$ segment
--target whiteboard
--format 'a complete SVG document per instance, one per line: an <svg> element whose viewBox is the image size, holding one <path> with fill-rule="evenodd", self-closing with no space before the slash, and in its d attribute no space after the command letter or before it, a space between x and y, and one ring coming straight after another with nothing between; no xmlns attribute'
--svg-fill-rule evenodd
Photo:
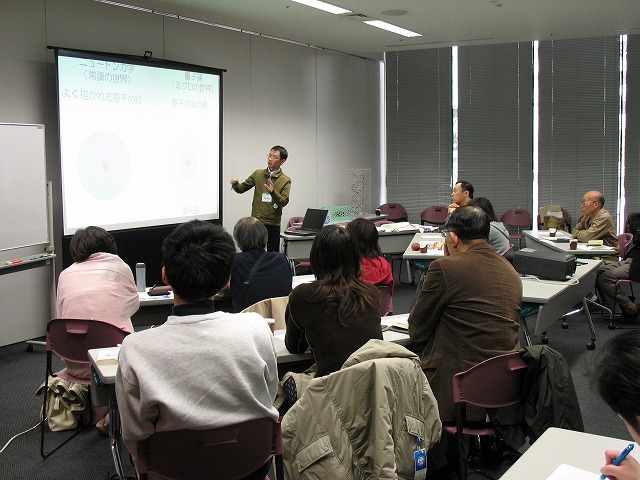
<svg viewBox="0 0 640 480"><path fill-rule="evenodd" d="M0 251L41 244L49 243L48 226L46 173L45 150L45 134L43 125L8 124L0 122Z"/></svg>

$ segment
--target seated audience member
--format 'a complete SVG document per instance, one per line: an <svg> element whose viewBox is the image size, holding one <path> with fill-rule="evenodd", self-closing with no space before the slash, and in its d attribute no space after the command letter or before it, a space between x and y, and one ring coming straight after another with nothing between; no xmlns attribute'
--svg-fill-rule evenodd
<svg viewBox="0 0 640 480"><path fill-rule="evenodd" d="M70 241L70 251L73 264L61 272L58 278L56 316L62 318L95 319L108 321L123 330L133 334L134 329L130 317L139 309L139 297L131 269L117 254L116 244L111 234L102 228L94 226L90 226L83 229L78 229ZM69 373L80 378L90 379L90 370L88 366L69 362L67 366Z"/></svg>
<svg viewBox="0 0 640 480"><path fill-rule="evenodd" d="M596 285L601 295L605 306L612 310L614 306L614 302L621 306L622 314L621 319L623 323L629 323L637 319L640 315L640 304L634 303L616 283L619 280L629 280L632 276L637 278L637 276L631 274L632 264L637 264L640 259L638 253L640 250L640 216L634 216L628 221L627 230L635 236L633 242L627 250L624 258L620 261L600 266L597 273Z"/></svg>
<svg viewBox="0 0 640 480"><path fill-rule="evenodd" d="M635 442L640 444L640 331L636 330L631 332L619 334L608 341L602 349L594 372L593 379L602 398L623 421ZM618 466L611 465L621 452L617 450L606 450L605 455L606 465L601 468L600 472L612 479L623 480L635 480L640 478L640 463L630 455Z"/></svg>
<svg viewBox="0 0 640 480"><path fill-rule="evenodd" d="M488 216L490 223L490 230L488 240L489 243L498 254L503 255L510 250L509 233L503 223L498 221L491 203L487 198L481 197L470 200L469 205L480 208Z"/></svg>
<svg viewBox="0 0 640 480"><path fill-rule="evenodd" d="M388 286L393 289L394 285L394 281L392 269L388 261L382 255L378 241L379 235L376 227L373 222L362 218L356 218L347 225L347 230L355 240L358 246L362 259L362 265L365 273L360 277L363 281L378 286Z"/></svg>
<svg viewBox="0 0 640 480"><path fill-rule="evenodd" d="M473 185L466 181L457 181L452 190L451 197L451 203L448 207L449 216L456 208L468 205L471 199L473 199L474 189Z"/></svg>
<svg viewBox="0 0 640 480"><path fill-rule="evenodd" d="M288 259L284 254L275 251L267 252L266 248L268 237L267 229L260 221L253 217L244 217L237 222L234 228L233 235L237 245L241 252L236 253L231 276L231 289L234 311L239 312L245 308L261 300L288 295L292 289L292 274ZM249 279L249 276L257 262L260 263ZM248 286L244 286L248 280Z"/></svg>
<svg viewBox="0 0 640 480"><path fill-rule="evenodd" d="M323 227L315 237L310 252L311 267L316 277L316 281L298 286L291 292L285 315L286 327L285 345L291 353L304 353L309 346L313 352L317 367L317 376L323 376L339 370L350 355L371 339L382 339L381 323L379 311L380 295L376 287L359 279L361 275L361 259L356 242L346 229L333 225Z"/></svg>
<svg viewBox="0 0 640 480"><path fill-rule="evenodd" d="M581 208L582 216L572 232L574 238L581 242L587 242L590 240L603 240L605 244L615 248L617 254L618 249L618 242L615 225L609 212L603 208L605 199L602 193L598 191L591 191L586 193L581 201ZM608 263L618 260L616 256L602 257L603 263Z"/></svg>
<svg viewBox="0 0 640 480"><path fill-rule="evenodd" d="M174 289L174 311L164 324L126 337L120 350L116 384L118 406L122 420L123 438L133 458L137 460L137 442L157 432L184 429L211 429L267 417L278 420L278 413L272 404L276 394L278 378L274 340L268 324L256 313L233 314L213 311L213 296L228 283L235 254L235 246L231 237L222 227L198 220L179 225L164 241L162 248L163 261L162 276L164 282ZM264 478L270 464L266 464L253 478Z"/></svg>
<svg viewBox="0 0 640 480"><path fill-rule="evenodd" d="M431 262L408 319L410 338L415 343L426 343L421 359L421 364L438 403L441 420L445 422L455 420L451 378L457 373L468 369L478 363L491 357L519 350L519 316L522 297L522 283L518 274L505 258L496 254L487 241L490 228L488 216L475 206L458 207L448 219L442 232L445 237L445 257ZM439 449L432 450L434 469L441 469L447 467L443 455L444 445ZM485 420L485 410L467 408L468 420Z"/></svg>

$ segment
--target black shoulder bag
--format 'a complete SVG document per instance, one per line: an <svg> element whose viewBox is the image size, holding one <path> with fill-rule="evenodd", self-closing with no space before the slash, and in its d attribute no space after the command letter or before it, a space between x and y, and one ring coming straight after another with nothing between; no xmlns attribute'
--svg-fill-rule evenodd
<svg viewBox="0 0 640 480"><path fill-rule="evenodd" d="M259 257L254 264L243 284L242 290L240 296L240 311L244 309L245 307L244 303L249 284L252 277L260 265L263 261L267 254L267 252L265 249Z"/></svg>

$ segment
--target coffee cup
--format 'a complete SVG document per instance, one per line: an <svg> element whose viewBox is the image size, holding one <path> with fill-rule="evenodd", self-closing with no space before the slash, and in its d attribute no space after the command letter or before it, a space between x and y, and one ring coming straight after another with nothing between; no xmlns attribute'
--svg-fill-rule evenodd
<svg viewBox="0 0 640 480"><path fill-rule="evenodd" d="M549 228L549 236L551 237L555 237L556 235L556 233L557 229L555 228Z"/></svg>
<svg viewBox="0 0 640 480"><path fill-rule="evenodd" d="M569 247L570 245L570 250L576 250L577 248L577 243L578 243L577 239L572 239L570 242Z"/></svg>

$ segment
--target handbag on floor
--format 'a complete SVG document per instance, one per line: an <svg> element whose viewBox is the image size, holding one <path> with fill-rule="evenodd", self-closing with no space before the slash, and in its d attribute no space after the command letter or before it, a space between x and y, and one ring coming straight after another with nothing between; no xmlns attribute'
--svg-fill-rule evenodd
<svg viewBox="0 0 640 480"><path fill-rule="evenodd" d="M51 431L58 431L69 430L77 428L79 419L90 404L88 397L88 386L69 382L59 377L54 377L50 376L48 382L48 387L46 393L44 383L40 386L36 392L37 397L43 394L48 395L46 412L48 425ZM42 419L43 412L41 411L40 418Z"/></svg>

